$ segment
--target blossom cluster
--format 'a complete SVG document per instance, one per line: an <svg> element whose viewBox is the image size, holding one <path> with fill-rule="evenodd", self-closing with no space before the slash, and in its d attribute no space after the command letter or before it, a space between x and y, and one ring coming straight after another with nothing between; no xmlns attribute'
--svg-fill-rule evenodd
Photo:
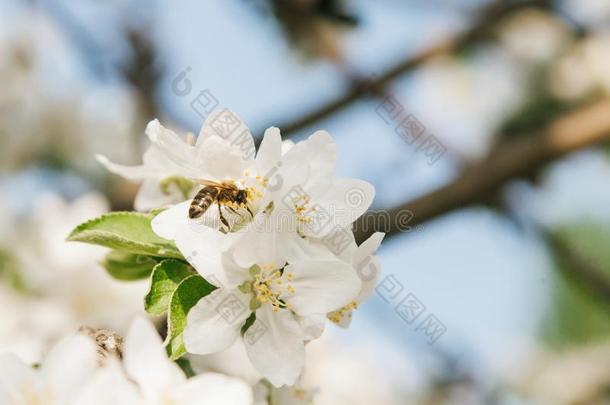
<svg viewBox="0 0 610 405"><path fill-rule="evenodd" d="M320 131L297 143L282 141L279 129L273 127L266 130L257 151L251 133L234 112L223 110L210 115L196 139L191 135L182 138L153 119L145 130L151 143L140 166L119 165L100 155L97 159L112 172L142 184L135 199L135 209L151 214L117 213L85 223L75 229L68 239L98 244L113 248L106 261L108 270L130 278L152 274L150 291L146 298L146 310L153 315L168 314L167 350L172 360L186 353L207 355L222 352L237 344L242 344L251 364L272 387L294 386L303 374L306 343L320 337L328 320L342 327L349 326L353 312L373 291L381 269L375 253L383 238L383 233L376 233L357 246L351 226L371 205L375 189L364 180L335 177L336 145L328 133Z"/></svg>
<svg viewBox="0 0 610 405"><path fill-rule="evenodd" d="M178 365L168 359L157 331L149 321L142 318L135 318L122 347L113 347L116 353L101 348L87 335L80 333L65 338L55 345L37 369L32 369L13 354L0 354L0 404L85 405L105 405L186 404L248 405L253 403L253 393L251 387L241 380L216 373L205 373L188 379Z"/></svg>

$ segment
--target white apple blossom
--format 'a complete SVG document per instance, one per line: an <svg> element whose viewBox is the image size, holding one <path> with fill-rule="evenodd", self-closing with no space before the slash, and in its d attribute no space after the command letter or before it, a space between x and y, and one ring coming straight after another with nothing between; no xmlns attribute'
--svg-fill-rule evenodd
<svg viewBox="0 0 610 405"><path fill-rule="evenodd" d="M25 223L17 223L3 241L15 254L19 274L24 288L19 291L12 291L0 279L0 316L5 321L0 328L0 350L10 350L29 362L38 362L51 344L63 336L66 330L74 330L83 325L101 326L123 333L135 315L143 313L141 297L146 294L147 280L119 284L109 276L99 263L107 252L105 248L90 245L69 243L64 238L78 224L92 217L96 217L108 211L108 201L100 194L86 194L69 203L56 194L44 194L37 197L31 210L32 214Z"/></svg>
<svg viewBox="0 0 610 405"><path fill-rule="evenodd" d="M177 247L198 272L209 281L221 288L203 299L190 311L184 337L186 348L191 353L208 354L226 350L237 340L243 328L248 328L244 336L246 351L254 367L275 386L292 385L302 372L305 342L317 338L323 331L326 314L366 298L372 289L368 285L364 290L353 260L362 261L373 253L381 239L377 236L360 249L355 246L350 226L371 204L374 194L373 186L361 180L334 178L336 147L331 137L324 131L318 131L306 140L293 145L282 144L279 132L275 127L267 130L256 157L250 160L233 156L239 151L226 140L216 136L206 136L213 120L207 120L199 140L208 138L198 157L190 157L176 148L165 146L174 163L186 155L188 161L181 163L181 175L193 179L220 181L229 179L248 191L248 206L253 218L234 232L223 233L218 226L217 209L210 207L208 221L194 222L188 215L190 199L157 214L152 223L153 230L160 236L175 241ZM333 244L333 234L344 233L349 243L339 250Z"/></svg>
<svg viewBox="0 0 610 405"><path fill-rule="evenodd" d="M147 210L177 203L193 196L200 187L196 187L196 180L219 181L231 181L248 191L248 200L251 210L264 203L265 190L269 184L265 174L271 173L281 157L281 142L278 129L269 127L255 159L254 140L249 130L235 114L227 109L208 116L195 143L191 137L184 140L170 130L164 127L156 120L151 121L145 130L152 144L144 155L142 166L123 166L111 162L103 156L98 156L98 160L111 171L133 181L143 181L142 186L136 198L135 207L139 210ZM209 208L206 220L216 224L217 209Z"/></svg>
<svg viewBox="0 0 610 405"><path fill-rule="evenodd" d="M204 373L188 379L177 364L168 359L160 337L150 322L143 318L138 318L133 321L124 344L122 364L113 359L95 377L81 397L82 402L91 405L121 404L130 405L164 405L169 404L192 405L250 405L253 401L251 387L241 380L216 373Z"/></svg>
<svg viewBox="0 0 610 405"><path fill-rule="evenodd" d="M209 135L214 118L206 120L195 149L201 143L199 155L194 157L194 151L182 151L182 156L192 155L188 159L189 163L182 163L181 174L192 179L219 181L231 181L248 192L248 209L254 215L264 211L271 214L270 221L263 221L267 226L270 222L280 243L289 244L296 239L306 238L333 241L333 234L339 233L348 235L351 224L366 211L371 204L374 196L374 188L363 180L334 177L336 157L336 146L329 134L320 130L307 139L294 145L282 144L278 128L268 128L255 158L245 159L239 148L217 135ZM187 200L170 208L155 218L153 226L158 235L174 240L181 234L199 231L185 211L191 203ZM207 211L203 221L204 226L219 227L218 208L214 204ZM255 241L261 232L260 225L250 223L245 232L245 237ZM232 228L234 224L248 225L250 216L228 218ZM166 154L179 155L180 151L165 142ZM242 226L231 230L239 230ZM174 162L180 159L175 157Z"/></svg>
<svg viewBox="0 0 610 405"><path fill-rule="evenodd" d="M38 368L34 369L25 363L18 357L11 353L0 354L0 404L7 405L40 404L48 405L87 404L78 400L81 393L98 368L98 357L95 344L90 338L79 334L62 340L52 349Z"/></svg>
<svg viewBox="0 0 610 405"><path fill-rule="evenodd" d="M295 245L289 255L283 255L270 244L263 249L237 239L225 253L221 247L228 236L211 229L207 232L194 233L186 247L206 246L210 253L191 256L191 263L203 277L221 287L202 299L189 312L184 337L186 347L189 352L199 354L210 354L228 349L240 336L240 332L253 312L256 318L244 335L244 342L247 354L255 368L275 386L292 385L303 371L305 342L318 337L322 330L325 314L351 301L361 289L361 282L351 265L340 260L327 252L323 255L312 256Z"/></svg>

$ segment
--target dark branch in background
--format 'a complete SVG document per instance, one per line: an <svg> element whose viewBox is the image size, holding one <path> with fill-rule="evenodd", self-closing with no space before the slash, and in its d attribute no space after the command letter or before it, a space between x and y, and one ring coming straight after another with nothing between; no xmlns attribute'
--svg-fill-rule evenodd
<svg viewBox="0 0 610 405"><path fill-rule="evenodd" d="M121 73L136 91L141 110L145 123L149 120L160 116L163 109L158 100L156 93L162 75L162 71L156 60L156 51L155 46L150 38L150 33L129 29L124 33L131 49L130 59L126 65L121 68Z"/></svg>
<svg viewBox="0 0 610 405"><path fill-rule="evenodd" d="M531 176L548 163L564 156L569 153L610 141L610 100L602 100L575 111L555 121L539 133L521 137L495 147L485 159L469 167L453 182L433 192L395 207L389 210L389 223L382 213L367 214L354 223L356 238L360 243L376 230L385 231L390 237L406 229L401 228L401 217L408 215L413 217L407 222L410 227L428 221L448 212L475 204L484 203L494 196L505 183L514 178ZM370 223L378 224L383 223L388 225L383 229L366 229Z"/></svg>
<svg viewBox="0 0 610 405"><path fill-rule="evenodd" d="M564 273L568 277L573 279L588 292L593 293L610 306L610 278L604 275L604 271L596 267L596 265L582 255L560 236L553 234L549 232L544 235L545 239L551 250L558 258L561 264L559 267Z"/></svg>
<svg viewBox="0 0 610 405"><path fill-rule="evenodd" d="M362 97L383 94L383 89L393 80L428 61L434 57L448 53L460 52L480 40L486 39L491 29L498 21L510 13L518 9L530 6L549 7L553 4L551 0L521 0L519 1L497 1L483 8L472 28L456 36L408 58L372 79L355 81L350 90L338 98L324 104L318 108L295 120L277 125L277 120L274 125L281 129L283 137L288 137L309 126L344 109ZM254 134L262 134L265 130L259 130Z"/></svg>

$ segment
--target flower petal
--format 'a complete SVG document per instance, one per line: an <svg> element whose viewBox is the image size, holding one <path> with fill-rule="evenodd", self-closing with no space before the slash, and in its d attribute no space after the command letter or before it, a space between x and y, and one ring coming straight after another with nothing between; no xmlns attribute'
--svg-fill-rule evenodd
<svg viewBox="0 0 610 405"><path fill-rule="evenodd" d="M187 351L196 354L209 354L222 351L230 347L239 336L241 327L250 314L248 297L236 290L225 288L219 288L199 301L189 312L187 319L187 325L183 335Z"/></svg>
<svg viewBox="0 0 610 405"><path fill-rule="evenodd" d="M96 154L95 157L107 170L124 178L133 181L139 181L143 180L151 175L150 169L144 165L130 166L123 165L111 162L107 157L102 155Z"/></svg>
<svg viewBox="0 0 610 405"><path fill-rule="evenodd" d="M369 208L372 203L375 193L374 187L367 182L357 179L334 179L331 187L315 201L332 218L331 223L333 226L327 227L317 234L313 234L309 236L318 237L323 236L337 227L347 228Z"/></svg>
<svg viewBox="0 0 610 405"><path fill-rule="evenodd" d="M127 334L124 346L123 362L127 375L138 384L146 398L152 399L158 396L160 392L186 379L179 367L168 359L160 337L150 321L143 318L136 318L132 323Z"/></svg>
<svg viewBox="0 0 610 405"><path fill-rule="evenodd" d="M212 137L205 140L202 145L198 158L204 165L204 171L208 176L205 178L198 177L197 179L204 180L214 180L219 181L229 179L238 179L242 177L244 171L249 164L244 159L241 151L233 146L225 140L218 137Z"/></svg>
<svg viewBox="0 0 610 405"><path fill-rule="evenodd" d="M199 274L205 278L210 275L222 273L223 269L221 261L222 246L228 236L214 229L201 225L193 224L191 227L189 223L189 226L183 227L176 233L175 242L177 247L191 265L197 270Z"/></svg>
<svg viewBox="0 0 610 405"><path fill-rule="evenodd" d="M330 261L311 260L292 263L284 269L283 280L294 288L295 292L291 293L284 291L282 298L292 306L297 314L304 316L314 314L324 314L342 306L354 299L361 289L361 282L351 265L338 260ZM287 281L288 277L292 277L292 281Z"/></svg>
<svg viewBox="0 0 610 405"><path fill-rule="evenodd" d="M282 142L279 128L271 127L265 131L263 139L256 155L256 164L259 174L264 177L267 177L270 170L281 162L282 146Z"/></svg>
<svg viewBox="0 0 610 405"><path fill-rule="evenodd" d="M296 318L300 325L303 333L304 339L308 341L318 339L322 334L325 328L326 320L326 316L323 314L316 314L303 317L297 316Z"/></svg>
<svg viewBox="0 0 610 405"><path fill-rule="evenodd" d="M187 200L163 211L152 219L151 224L153 231L160 237L170 240L175 240L177 234L180 229L182 229L188 225L188 212L191 201Z"/></svg>
<svg viewBox="0 0 610 405"><path fill-rule="evenodd" d="M201 168L198 162L194 146L189 145L172 131L162 126L157 119L149 122L146 128L146 133L152 143L152 148L157 148L159 152L153 152L162 154L166 159L174 165L174 170L180 175L190 178L198 178L201 173Z"/></svg>
<svg viewBox="0 0 610 405"><path fill-rule="evenodd" d="M146 179L142 184L136 196L134 203L134 208L138 211L144 212L178 203L184 200L182 193L178 191L165 194L162 192L159 181L155 179Z"/></svg>
<svg viewBox="0 0 610 405"><path fill-rule="evenodd" d="M353 262L354 266L358 266L358 264L364 261L368 257L375 254L386 234L382 232L376 232L373 234L358 246L353 255Z"/></svg>
<svg viewBox="0 0 610 405"><path fill-rule="evenodd" d="M376 286L379 277L381 273L381 265L379 259L374 255L381 243L385 235L383 232L375 232L356 249L353 255L353 264L359 277L363 283L361 291L356 299L357 302L362 302L367 299L373 292Z"/></svg>
<svg viewBox="0 0 610 405"><path fill-rule="evenodd" d="M287 152L284 160L288 162L292 161L303 162L308 166L308 177L306 183L296 183L302 185L313 200L330 187L336 164L336 145L330 135L325 131L317 131L304 141L298 143Z"/></svg>
<svg viewBox="0 0 610 405"><path fill-rule="evenodd" d="M212 113L205 121L200 131L196 144L197 154L200 159L207 147L206 145L209 139L223 140L230 145L232 150L239 156L240 156L246 165L250 165L253 161L255 152L254 140L250 131L243 121L233 112L228 109L223 110Z"/></svg>
<svg viewBox="0 0 610 405"><path fill-rule="evenodd" d="M234 244L234 259L237 264L248 269L253 264L265 264L274 263L278 265L285 263L290 254L291 247L298 237L294 230L294 226L283 220L290 220L293 216L286 216L282 215L283 211L279 209L275 209L269 214L262 212L256 215L253 221L243 231L239 232L239 237Z"/></svg>
<svg viewBox="0 0 610 405"><path fill-rule="evenodd" d="M253 400L252 388L242 381L238 379L215 373L206 373L192 378L185 383L178 386L174 389L171 396L174 403L184 405L198 405L202 403L218 405L251 405Z"/></svg>
<svg viewBox="0 0 610 405"><path fill-rule="evenodd" d="M5 353L0 355L0 403L5 404L18 404L27 403L27 399L25 396L27 392L37 392L40 388L40 381L33 369L25 364L19 357L11 353Z"/></svg>
<svg viewBox="0 0 610 405"><path fill-rule="evenodd" d="M371 256L361 264L357 269L358 274L362 281L361 291L356 298L355 301L359 303L364 301L370 297L375 290L379 278L381 273L381 264L379 260L376 256Z"/></svg>
<svg viewBox="0 0 610 405"><path fill-rule="evenodd" d="M145 404L136 385L127 379L119 363L113 359L107 359L106 363L102 369L98 370L82 389L77 398L73 403L75 405L106 405L110 404L117 405L132 405Z"/></svg>
<svg viewBox="0 0 610 405"><path fill-rule="evenodd" d="M98 357L96 345L91 338L80 334L65 338L55 345L44 360L40 370L43 377L58 403L67 403L96 370L98 366Z"/></svg>
<svg viewBox="0 0 610 405"><path fill-rule="evenodd" d="M189 359L196 374L200 374L204 372L212 370L227 375L233 376L245 381L251 385L254 385L262 379L261 373L257 371L248 359L243 340L238 338L228 349L220 353L205 355L189 355Z"/></svg>
<svg viewBox="0 0 610 405"><path fill-rule="evenodd" d="M301 327L290 311L284 309L273 313L269 305L265 305L256 312L256 320L244 335L244 340L248 356L253 364L261 374L277 387L284 385L293 385L302 373L305 357L305 351Z"/></svg>

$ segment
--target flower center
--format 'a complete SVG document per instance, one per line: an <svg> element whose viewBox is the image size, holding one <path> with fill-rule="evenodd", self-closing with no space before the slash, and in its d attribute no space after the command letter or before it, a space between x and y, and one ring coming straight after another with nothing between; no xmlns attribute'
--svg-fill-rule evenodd
<svg viewBox="0 0 610 405"><path fill-rule="evenodd" d="M249 270L252 277L252 281L247 281L240 286L240 290L245 293L252 293L253 295L250 305L251 309L255 310L264 304L270 304L274 313L285 308L291 310L290 304L279 298L284 295L295 295L296 289L292 286L293 274L290 272L285 272L284 267L279 268L273 263L269 264L253 265Z"/></svg>
<svg viewBox="0 0 610 405"><path fill-rule="evenodd" d="M259 201L263 196L269 183L269 179L252 173L250 170L244 170L244 178L242 183L244 184L247 193L247 197L248 203L252 205Z"/></svg>
<svg viewBox="0 0 610 405"><path fill-rule="evenodd" d="M353 301L338 310L332 312L327 315L328 319L336 324L339 324L345 316L352 317L352 311L358 308L358 303L355 301Z"/></svg>
<svg viewBox="0 0 610 405"><path fill-rule="evenodd" d="M172 189L180 191L182 195L185 199L189 197L195 185L195 183L182 176L171 176L164 179L160 182L160 188L162 193L167 196L172 192L171 188Z"/></svg>
<svg viewBox="0 0 610 405"><path fill-rule="evenodd" d="M300 224L310 226L312 226L316 218L316 214L318 214L318 205L311 205L310 197L305 191L301 190L293 190L290 195L290 197L295 214L297 225Z"/></svg>

